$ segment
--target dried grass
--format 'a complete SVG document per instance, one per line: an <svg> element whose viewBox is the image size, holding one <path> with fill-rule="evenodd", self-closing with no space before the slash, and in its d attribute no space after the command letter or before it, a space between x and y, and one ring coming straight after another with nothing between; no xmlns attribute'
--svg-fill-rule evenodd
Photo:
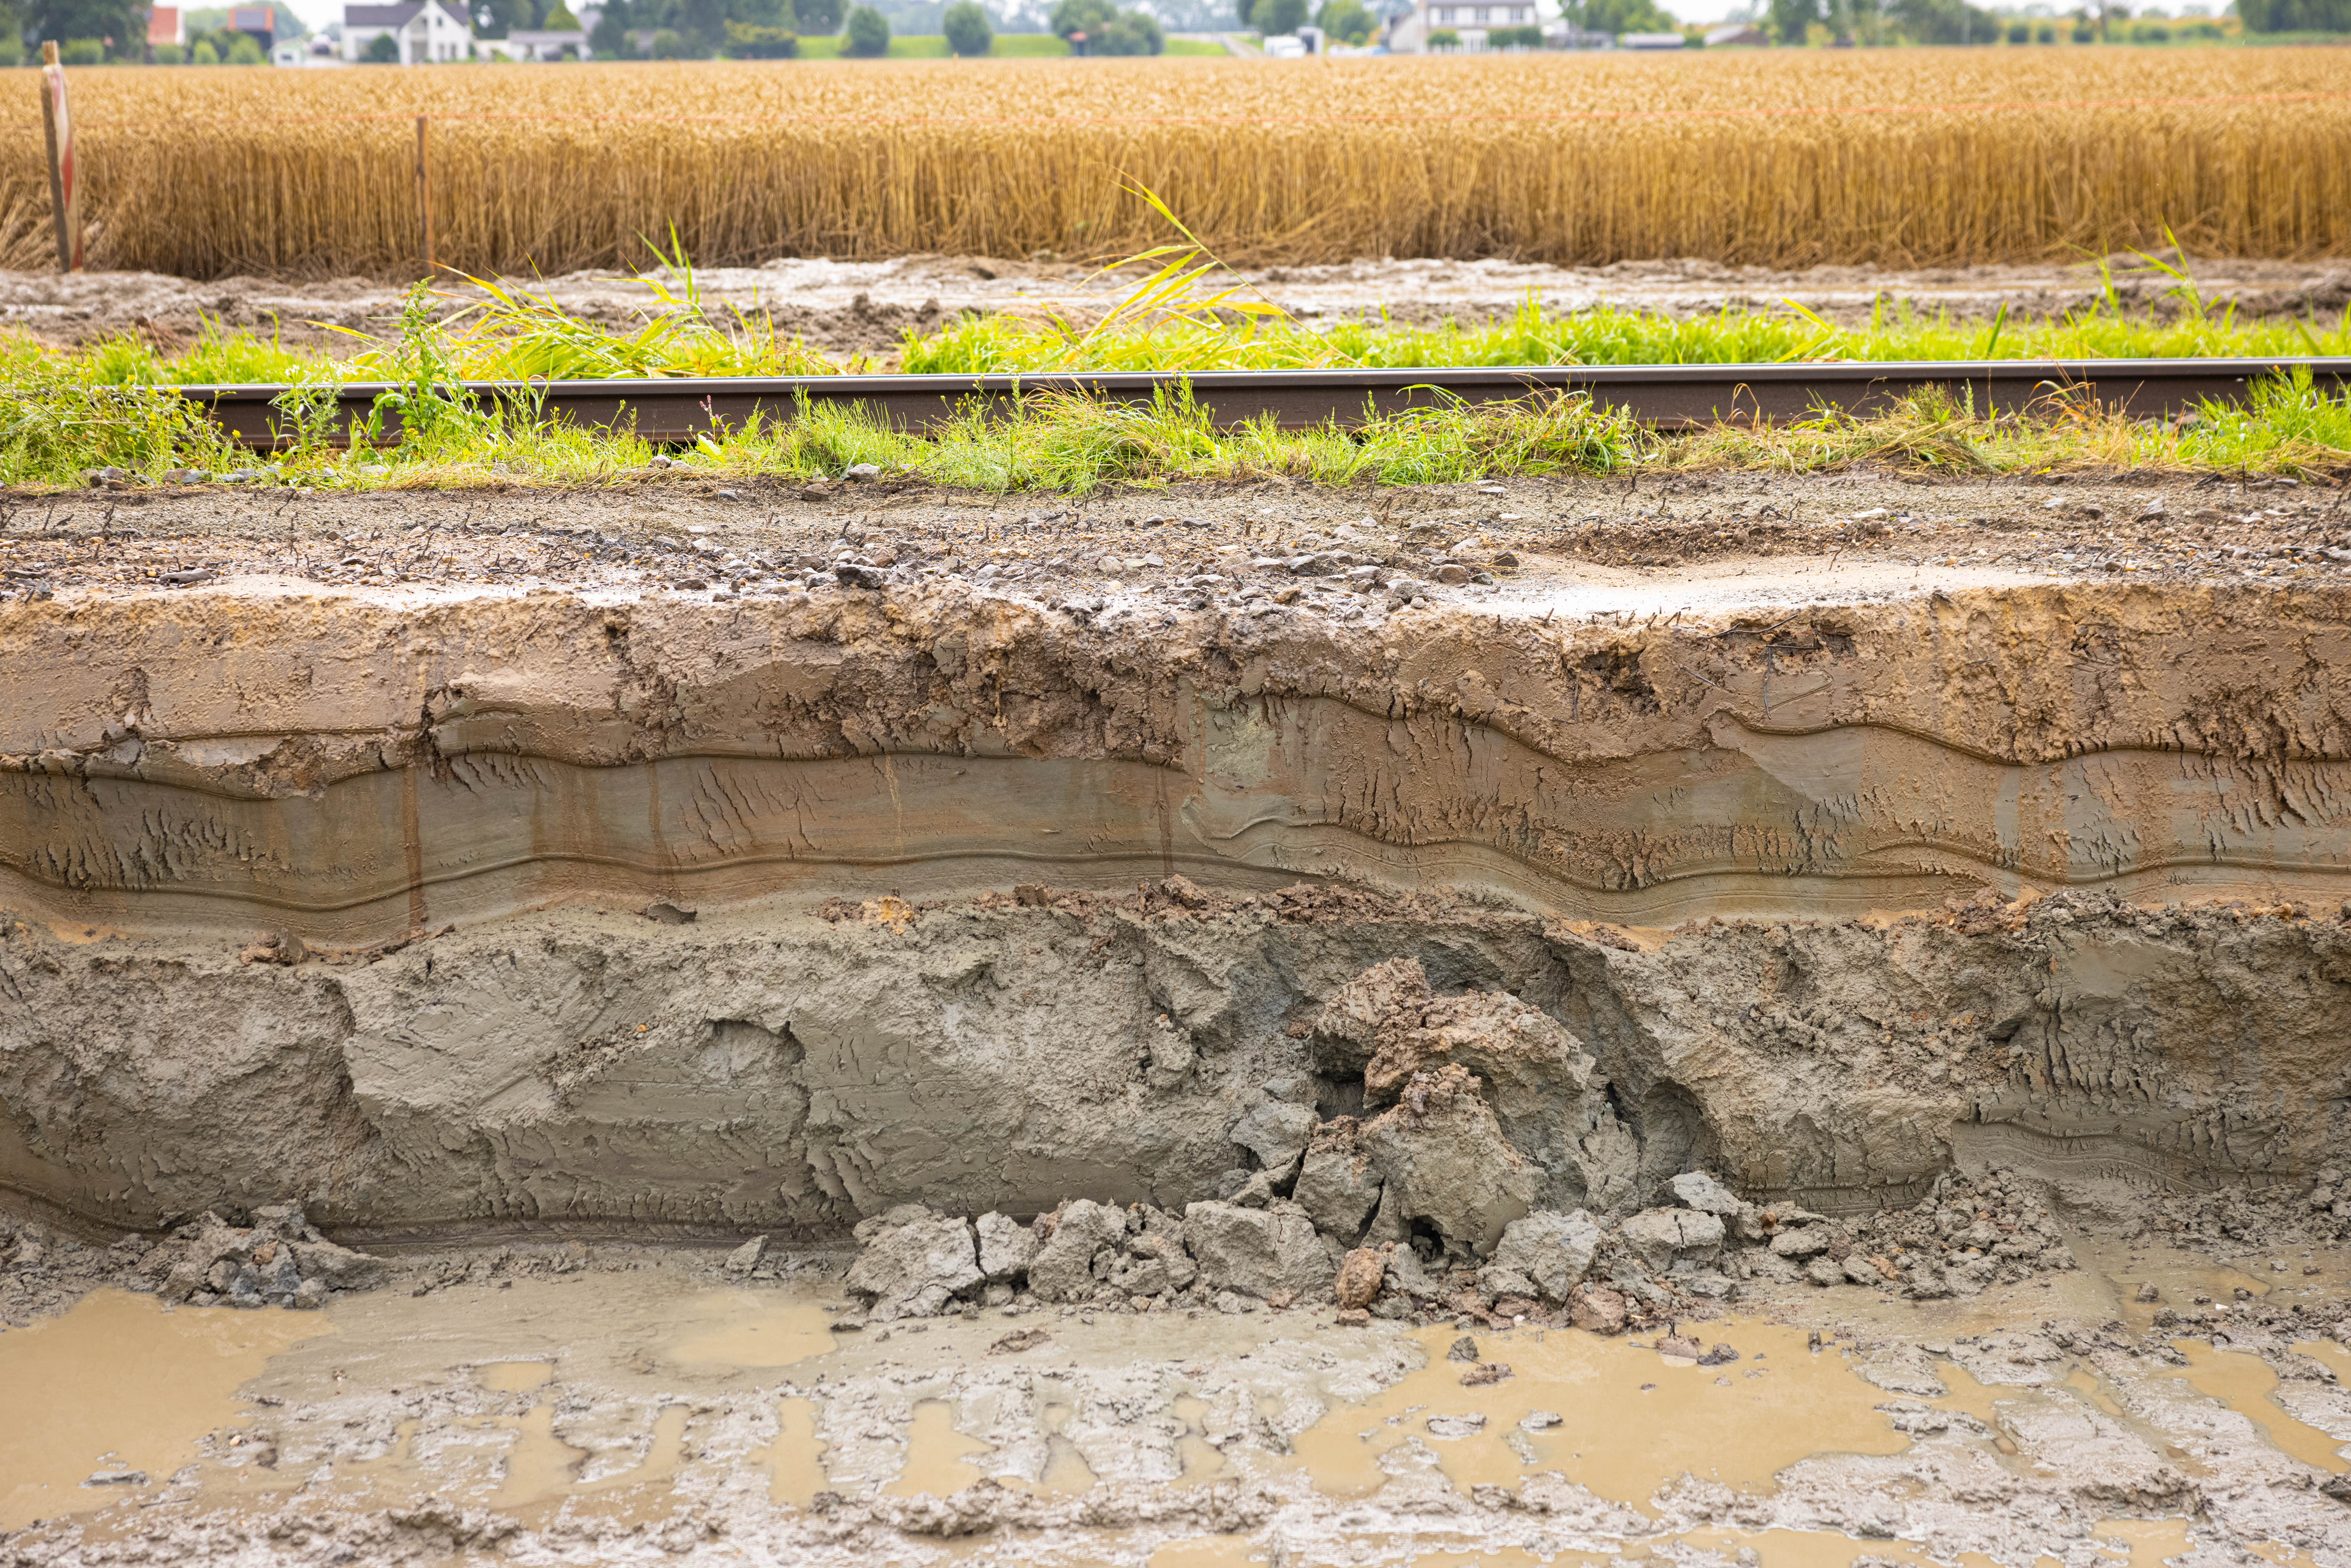
<svg viewBox="0 0 2351 1568"><path fill-rule="evenodd" d="M2156 244L2167 224L2194 250L2279 257L2351 252L2351 99L2333 50L2063 49L1792 51L1742 57L1449 58L1289 63L1197 60L440 68L408 70L94 69L74 79L97 264L187 275L414 275L420 270L412 117L431 114L439 260L475 273L641 266L670 231L705 265L801 255L1117 255L1168 237L1128 181L1154 189L1207 240L1237 260L1310 262L1368 256L1510 256L1572 265L1671 255L1787 267L1825 263L1916 266L2032 260ZM0 161L0 242L13 265L39 266L47 200L26 92Z"/></svg>

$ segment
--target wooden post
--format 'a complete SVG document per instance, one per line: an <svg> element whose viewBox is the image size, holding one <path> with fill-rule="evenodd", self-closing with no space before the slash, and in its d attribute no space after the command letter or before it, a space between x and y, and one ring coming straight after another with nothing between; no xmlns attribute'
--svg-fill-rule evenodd
<svg viewBox="0 0 2351 1568"><path fill-rule="evenodd" d="M41 99L52 200L53 220L60 271L71 273L83 269L85 256L78 174L64 74L55 41L44 41L40 82Z"/></svg>
<svg viewBox="0 0 2351 1568"><path fill-rule="evenodd" d="M429 116L419 115L416 120L416 152L415 177L422 236L423 255L427 275L431 274L435 263L431 202L431 187L428 155L428 134Z"/></svg>

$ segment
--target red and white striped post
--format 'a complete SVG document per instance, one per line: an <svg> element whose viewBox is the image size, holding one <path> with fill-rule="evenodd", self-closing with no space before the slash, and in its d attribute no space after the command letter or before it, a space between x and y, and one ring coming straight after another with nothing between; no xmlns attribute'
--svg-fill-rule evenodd
<svg viewBox="0 0 2351 1568"><path fill-rule="evenodd" d="M81 270L84 264L84 241L80 210L80 196L65 77L55 41L44 41L40 82L43 119L48 159L54 224L60 270L68 273Z"/></svg>

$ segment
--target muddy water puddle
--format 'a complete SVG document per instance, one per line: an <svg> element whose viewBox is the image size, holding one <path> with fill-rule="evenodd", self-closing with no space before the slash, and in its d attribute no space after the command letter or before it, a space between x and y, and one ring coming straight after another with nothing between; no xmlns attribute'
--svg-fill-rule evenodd
<svg viewBox="0 0 2351 1568"><path fill-rule="evenodd" d="M1430 1328L1413 1334L1427 1354L1427 1364L1380 1395L1339 1406L1294 1440L1295 1462L1326 1495L1365 1496L1415 1461L1435 1469L1461 1490L1480 1483L1513 1485L1531 1471L1556 1470L1604 1498L1637 1505L1670 1478L1687 1472L1744 1490L1764 1487L1787 1464L1824 1450L1893 1454L1908 1443L1876 1409L1888 1396L1852 1374L1836 1356L1810 1353L1805 1332L1774 1324L1733 1321L1683 1326L1706 1343L1729 1344L1737 1358L1712 1367L1571 1330L1523 1331L1483 1337L1478 1364L1447 1359L1456 1333ZM1499 1382L1465 1387L1475 1368L1506 1365L1510 1375Z"/></svg>
<svg viewBox="0 0 2351 1568"><path fill-rule="evenodd" d="M663 1530L689 1511L778 1528L843 1507L885 1510L994 1488L1050 1515L1105 1489L1164 1488L1168 1497L1254 1488L1327 1521L1314 1547L1271 1557L1264 1534L1206 1535L1132 1526L1088 1532L1103 1555L1049 1552L1019 1531L930 1538L905 1561L1146 1563L1169 1568L1255 1562L1552 1563L1752 1550L1769 1568L1845 1568L1863 1544L1836 1530L1651 1525L1683 1478L1767 1500L1806 1464L1899 1462L1917 1442L1892 1412L1923 1405L1964 1418L1952 1438L1984 1464L2027 1475L2013 1416L2058 1406L2131 1427L2132 1396L2082 1363L2054 1367L2035 1385L1980 1381L1948 1358L1928 1358L1941 1396L1896 1396L1860 1376L1873 1351L1760 1317L1681 1324L1716 1364L1660 1355L1651 1339L1526 1328L1469 1335L1477 1359L1453 1359L1461 1334L1449 1328L1343 1330L1311 1313L1065 1317L1049 1312L838 1332L840 1298L818 1288L714 1289L653 1275L521 1281L509 1290L352 1295L317 1313L162 1308L154 1299L99 1291L50 1322L0 1335L0 1408L36 1416L0 1423L0 1529L83 1514L99 1537L172 1510L412 1507L426 1497L585 1535ZM1479 1538L1477 1528L1396 1522L1436 1499L1516 1493L1535 1477L1580 1489L1617 1535L1596 1555L1562 1539L1542 1552ZM2284 1455L2326 1470L2346 1469L2334 1440L2280 1405L2277 1376L2259 1357L2183 1341L2179 1389L2240 1411ZM2098 1531L2101 1560L2145 1567L2187 1549L2176 1521L2118 1521ZM1882 1562L1959 1566L1911 1541L1868 1541ZM2351 1372L2351 1354L2328 1341L2304 1352Z"/></svg>
<svg viewBox="0 0 2351 1568"><path fill-rule="evenodd" d="M55 1318L0 1336L0 1530L16 1529L40 1518L101 1507L120 1490L161 1484L198 1459L207 1436L223 1433L225 1446L249 1423L238 1389L263 1371L272 1356L306 1339L334 1333L334 1325L317 1312L171 1310L151 1297L101 1290Z"/></svg>

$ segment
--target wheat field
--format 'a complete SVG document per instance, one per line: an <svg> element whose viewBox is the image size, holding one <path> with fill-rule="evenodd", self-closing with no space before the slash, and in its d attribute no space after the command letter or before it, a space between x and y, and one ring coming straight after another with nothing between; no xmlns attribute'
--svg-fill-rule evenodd
<svg viewBox="0 0 2351 1568"><path fill-rule="evenodd" d="M1296 263L1371 256L1504 256L1570 265L1675 255L1763 265L1957 266L2074 256L2158 243L2167 225L2201 252L2277 257L2351 253L2351 79L2331 49L1775 50L1731 56L1543 56L1292 62L1206 60L495 66L323 70L109 68L73 77L94 265L200 277L420 274L414 116L430 115L433 215L439 261L475 274L642 266L670 234L705 265L800 255L1120 256L1171 236L1131 185L1149 187L1229 260ZM0 261L37 267L51 256L37 101L29 89L9 100L16 123L0 156Z"/></svg>

